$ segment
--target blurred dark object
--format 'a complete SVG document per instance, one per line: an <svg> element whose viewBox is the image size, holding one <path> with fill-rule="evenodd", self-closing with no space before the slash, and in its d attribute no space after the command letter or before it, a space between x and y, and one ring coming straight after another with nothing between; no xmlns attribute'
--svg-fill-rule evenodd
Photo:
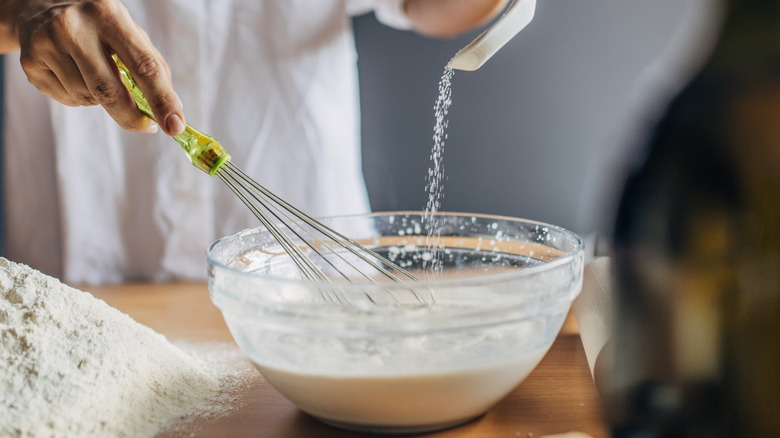
<svg viewBox="0 0 780 438"><path fill-rule="evenodd" d="M614 350L608 400L614 437L665 437L776 436L780 430L780 2L776 0L727 0L721 35L708 62L690 84L673 100L650 137L644 162L630 175L620 201L614 229L615 315L612 337Z"/></svg>

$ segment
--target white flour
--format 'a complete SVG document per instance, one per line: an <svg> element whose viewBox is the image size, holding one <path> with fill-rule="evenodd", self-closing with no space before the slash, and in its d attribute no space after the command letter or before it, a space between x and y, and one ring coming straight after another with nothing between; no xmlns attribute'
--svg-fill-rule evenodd
<svg viewBox="0 0 780 438"><path fill-rule="evenodd" d="M435 122L433 138L434 142L430 157L431 163L426 179L426 189L428 196L424 221L430 221L427 236L424 267L430 262L430 271L435 278L441 273L441 267L439 256L440 249L439 238L439 225L435 215L440 207L444 189L444 177L443 156L445 143L447 138L448 112L452 102L451 97L451 84L454 70L448 66L445 68L439 83L439 93L434 108Z"/></svg>
<svg viewBox="0 0 780 438"><path fill-rule="evenodd" d="M187 354L167 341L164 337L89 294L67 286L26 266L0 258L0 437L151 437L173 417L193 412L206 401L215 400L224 386L224 370L210 368L208 362ZM220 415L215 411L206 411L207 415Z"/></svg>

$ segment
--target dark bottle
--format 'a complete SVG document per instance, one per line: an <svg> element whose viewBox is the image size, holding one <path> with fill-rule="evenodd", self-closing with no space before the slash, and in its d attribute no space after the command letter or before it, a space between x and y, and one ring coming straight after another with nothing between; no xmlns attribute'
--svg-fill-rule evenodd
<svg viewBox="0 0 780 438"><path fill-rule="evenodd" d="M780 436L780 0L727 0L722 31L709 60L684 90L671 102L650 137L645 160L629 177L620 200L614 230L615 313L611 372L607 400L614 437L659 437Z"/></svg>

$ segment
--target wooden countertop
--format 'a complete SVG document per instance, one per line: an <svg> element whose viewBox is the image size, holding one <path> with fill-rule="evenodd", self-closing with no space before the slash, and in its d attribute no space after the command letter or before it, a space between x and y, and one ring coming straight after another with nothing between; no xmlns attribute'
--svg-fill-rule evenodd
<svg viewBox="0 0 780 438"><path fill-rule="evenodd" d="M608 436L599 396L591 379L575 320L570 317L551 349L533 373L508 396L480 418L456 428L424 435L433 438L456 437L509 437L538 438L545 435L577 431L599 438ZM144 324L165 335L173 341L226 343L235 346L218 309L209 300L207 286L203 283L185 284L136 284L112 286L91 286L81 287ZM315 437L345 438L367 436L334 428L323 424L298 410L255 372L240 398L245 401L226 417L217 419L201 418L189 419L187 428L175 428L176 432L160 433L161 437L185 436L192 437L272 437L276 438Z"/></svg>

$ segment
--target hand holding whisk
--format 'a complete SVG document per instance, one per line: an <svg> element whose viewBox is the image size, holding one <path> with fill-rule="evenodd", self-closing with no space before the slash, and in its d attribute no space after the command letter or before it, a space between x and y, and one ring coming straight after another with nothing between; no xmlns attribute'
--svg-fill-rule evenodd
<svg viewBox="0 0 780 438"><path fill-rule="evenodd" d="M376 284L376 277L386 277L395 282L416 282L417 278L401 267L339 232L324 225L283 200L249 177L231 162L231 157L217 140L187 125L185 131L174 138L188 155L193 165L212 176L218 177L252 212L291 258L303 277L315 282L331 282L330 278L323 272L324 267L331 271L350 282L362 278ZM142 113L153 119L153 114L143 94L124 64L114 55L123 83L129 90ZM315 256L321 263L315 263L309 255ZM415 293L421 304L424 300Z"/></svg>

